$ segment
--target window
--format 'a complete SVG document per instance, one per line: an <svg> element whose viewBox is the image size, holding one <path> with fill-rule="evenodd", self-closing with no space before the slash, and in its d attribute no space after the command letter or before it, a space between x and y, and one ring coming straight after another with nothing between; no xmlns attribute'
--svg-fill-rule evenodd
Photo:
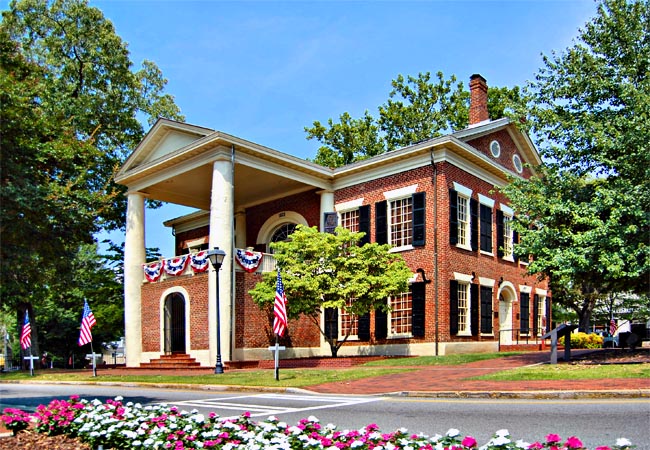
<svg viewBox="0 0 650 450"><path fill-rule="evenodd" d="M412 294L410 291L392 297L389 299L391 310L389 313L390 335L393 336L402 336L406 335L410 336L412 332Z"/></svg>
<svg viewBox="0 0 650 450"><path fill-rule="evenodd" d="M473 275L469 275L454 273L455 279L450 280L450 334L461 336L474 336L478 335L479 327L479 285L472 283Z"/></svg>
<svg viewBox="0 0 650 450"><path fill-rule="evenodd" d="M501 149L500 145L498 141L495 140L490 142L490 151L492 155L496 158L500 157Z"/></svg>
<svg viewBox="0 0 650 450"><path fill-rule="evenodd" d="M341 309L339 314L340 320L340 332L341 338L345 337L349 333L349 337L357 337L359 333L358 325L359 325L358 317L348 312L346 308ZM350 300L346 303L349 307L354 300Z"/></svg>
<svg viewBox="0 0 650 450"><path fill-rule="evenodd" d="M412 197L391 201L389 203L390 210L389 219L389 243L394 247L403 247L412 243Z"/></svg>
<svg viewBox="0 0 650 450"><path fill-rule="evenodd" d="M294 232L296 228L296 224L292 223L285 223L276 229L271 238L271 242L280 242L288 240L290 235Z"/></svg>
<svg viewBox="0 0 650 450"><path fill-rule="evenodd" d="M530 330L530 294L527 292L520 292L520 332L523 336L529 334Z"/></svg>
<svg viewBox="0 0 650 450"><path fill-rule="evenodd" d="M469 283L458 283L457 291L458 299L458 334L468 334L469 330Z"/></svg>
<svg viewBox="0 0 650 450"><path fill-rule="evenodd" d="M544 295L534 294L533 311L533 332L535 336L541 336L547 330L546 325L546 319L545 315L546 309L546 296Z"/></svg>
<svg viewBox="0 0 650 450"><path fill-rule="evenodd" d="M341 222L341 226L353 232L359 232L359 209L350 211L342 212L340 215Z"/></svg>
<svg viewBox="0 0 650 450"><path fill-rule="evenodd" d="M478 250L478 205L476 200L471 198L472 190L454 182L454 189L449 189L450 200L449 215L450 219L449 232L451 245L455 245L466 250Z"/></svg>
<svg viewBox="0 0 650 450"><path fill-rule="evenodd" d="M500 210L497 210L497 252L498 256L510 261L514 261L514 250L515 234L512 225L513 210L505 205L501 204Z"/></svg>
<svg viewBox="0 0 650 450"><path fill-rule="evenodd" d="M418 185L414 185L384 193L386 200L375 203L375 242L382 244L388 243L396 249L408 249L414 246L425 246L426 218L425 209L426 205L424 192L414 192ZM364 217L362 213L360 220L363 225Z"/></svg>
<svg viewBox="0 0 650 450"><path fill-rule="evenodd" d="M458 230L458 246L469 246L469 228L470 224L469 215L469 199L465 197L459 195L457 204Z"/></svg>
<svg viewBox="0 0 650 450"><path fill-rule="evenodd" d="M519 155L515 154L512 158L513 164L517 173L521 174L523 171L523 165L521 159Z"/></svg>
<svg viewBox="0 0 650 450"><path fill-rule="evenodd" d="M480 305L481 327L481 334L493 334L492 319L493 312L492 307L492 287L488 286L480 286Z"/></svg>

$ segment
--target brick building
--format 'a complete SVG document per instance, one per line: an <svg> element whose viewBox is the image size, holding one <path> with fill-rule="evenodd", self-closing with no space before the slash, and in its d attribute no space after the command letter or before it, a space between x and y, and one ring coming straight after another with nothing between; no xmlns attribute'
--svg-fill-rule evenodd
<svg viewBox="0 0 650 450"><path fill-rule="evenodd" d="M513 244L518 238L509 223L514 213L496 187L506 184L508 176L530 177L540 158L529 138L507 119L490 120L487 111L487 84L479 74L471 77L470 125L465 129L332 170L219 131L164 119L157 122L118 172L116 181L129 187L125 249L125 306L127 366L136 366L167 353L187 353L206 367L215 363L218 328L224 362L271 359L272 316L258 308L247 293L260 280L262 272L275 269L268 243L286 238L298 224L327 228L326 218L356 231L365 231L370 242L388 243L402 255L413 272L409 291L388 300L392 306L389 314L374 312L364 317L351 317L342 310L322 318L322 325L332 338L344 336L350 327L352 336L339 351L339 355L428 355L497 350L523 344L535 344L550 325L550 294L545 283L525 275L525 262L513 257ZM175 235L176 255L145 265L144 229L145 198L195 207L194 213L165 222ZM329 345L313 324L306 320L290 321L283 358L330 355ZM218 278L206 261L204 250L218 247L227 253ZM220 319L217 325L217 297Z"/></svg>

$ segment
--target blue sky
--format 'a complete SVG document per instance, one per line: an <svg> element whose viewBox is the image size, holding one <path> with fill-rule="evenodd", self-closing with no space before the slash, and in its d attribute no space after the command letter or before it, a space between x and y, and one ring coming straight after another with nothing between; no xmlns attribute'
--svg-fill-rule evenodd
<svg viewBox="0 0 650 450"><path fill-rule="evenodd" d="M596 5L593 0L449 1L262 1L168 1L91 0L115 26L117 33L127 44L136 67L145 59L154 60L168 80L167 92L173 95L187 122L223 131L302 158L314 158L318 142L305 140L304 128L316 120L336 119L345 111L358 118L367 110L376 116L377 107L388 99L391 80L397 76L442 71L446 78L453 74L467 86L470 75L480 72L491 86L520 86L531 80L542 65L542 54L561 51L571 45L580 28L595 14ZM187 209L167 206L147 213L146 246L160 248L164 256L173 256L173 239L169 229L162 226L162 221L187 213ZM7 9L7 1L1 1L2 9Z"/></svg>

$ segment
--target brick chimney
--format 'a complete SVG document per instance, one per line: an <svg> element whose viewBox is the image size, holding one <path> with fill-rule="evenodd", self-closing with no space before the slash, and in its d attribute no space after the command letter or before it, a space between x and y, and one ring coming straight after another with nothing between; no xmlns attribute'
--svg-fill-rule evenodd
<svg viewBox="0 0 650 450"><path fill-rule="evenodd" d="M470 126L489 119L487 104L487 94L488 88L486 80L480 74L475 74L470 77L470 99L469 122Z"/></svg>

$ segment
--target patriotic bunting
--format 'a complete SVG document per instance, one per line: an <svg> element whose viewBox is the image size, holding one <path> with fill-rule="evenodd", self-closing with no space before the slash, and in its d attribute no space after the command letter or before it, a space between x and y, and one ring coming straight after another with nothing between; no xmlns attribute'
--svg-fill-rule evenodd
<svg viewBox="0 0 650 450"><path fill-rule="evenodd" d="M259 252L254 252L250 250L244 249L236 249L235 259L238 263L245 271L250 273L254 272L258 268L262 261L263 253Z"/></svg>
<svg viewBox="0 0 650 450"><path fill-rule="evenodd" d="M163 260L164 269L167 274L175 276L180 275L184 271L188 264L190 260L190 255L184 255L182 256Z"/></svg>
<svg viewBox="0 0 650 450"><path fill-rule="evenodd" d="M207 251L202 251L194 255L191 255L191 260L190 264L192 269L194 273L198 273L205 272L209 267L209 260Z"/></svg>
<svg viewBox="0 0 650 450"><path fill-rule="evenodd" d="M143 265L145 278L150 282L155 282L161 277L162 273L163 261L159 261Z"/></svg>

